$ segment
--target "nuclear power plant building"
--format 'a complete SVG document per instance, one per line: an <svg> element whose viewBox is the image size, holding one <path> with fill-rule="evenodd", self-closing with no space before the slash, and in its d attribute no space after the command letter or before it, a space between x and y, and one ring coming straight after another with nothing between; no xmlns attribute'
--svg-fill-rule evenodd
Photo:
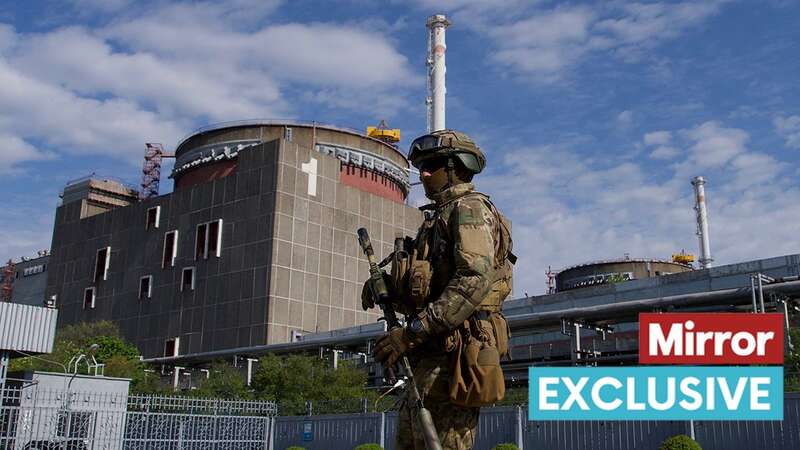
<svg viewBox="0 0 800 450"><path fill-rule="evenodd" d="M125 337L134 343L147 359L294 341L302 335L375 322L379 314L361 311L360 290L369 269L358 245L355 230L363 226L369 230L379 258L389 253L396 235L413 235L421 221L421 212L405 203L409 191L408 160L394 145L355 131L312 123L259 121L210 127L190 135L176 147L172 194L139 199L136 192L117 182L96 177L75 181L66 187L56 214L45 296L59 305L59 326L86 321L111 320L119 325Z"/></svg>

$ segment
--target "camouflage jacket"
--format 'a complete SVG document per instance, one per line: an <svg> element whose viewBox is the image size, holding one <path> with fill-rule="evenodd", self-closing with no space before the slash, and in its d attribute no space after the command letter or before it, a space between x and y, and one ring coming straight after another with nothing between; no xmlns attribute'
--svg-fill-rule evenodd
<svg viewBox="0 0 800 450"><path fill-rule="evenodd" d="M433 211L420 229L414 244L416 257L430 262L429 287L418 307L422 329L411 330L412 338L418 343L422 343L434 335L441 335L463 324L476 310L499 311L501 303L510 290L512 273L509 257L511 250L510 231L507 224L486 195L476 192L472 183L463 183L444 190L433 198L434 203L422 208ZM410 280L415 278L413 266Z"/></svg>

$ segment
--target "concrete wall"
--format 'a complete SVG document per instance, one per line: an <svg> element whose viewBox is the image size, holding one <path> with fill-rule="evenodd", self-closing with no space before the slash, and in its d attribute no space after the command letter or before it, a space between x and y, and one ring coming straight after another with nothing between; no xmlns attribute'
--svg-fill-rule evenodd
<svg viewBox="0 0 800 450"><path fill-rule="evenodd" d="M374 322L380 314L362 311L360 304L361 283L368 277L368 265L358 245L355 231L360 227L366 227L370 233L376 252L380 258L391 252L395 234L413 235L421 222L421 213L415 208L359 190L341 183L340 161L332 156L321 154L298 142L284 142L279 154L276 214L270 289L268 343L288 342L293 330L303 333L323 331ZM317 182L315 195L309 195L309 175L301 170L302 164L310 162L312 157L317 160Z"/></svg>
<svg viewBox="0 0 800 450"><path fill-rule="evenodd" d="M630 261L618 261L585 265L567 269L559 273L556 278L557 292L575 289L581 289L591 285L604 284L597 276L602 275L616 274L620 275L625 274L632 279L639 279L650 278L675 273L691 271L691 267L666 261L653 261L634 260Z"/></svg>
<svg viewBox="0 0 800 450"><path fill-rule="evenodd" d="M59 207L56 214L47 294L56 294L61 311L59 325L106 319L119 324L125 336L134 342L145 356L163 356L165 340L180 336L180 354L266 343L268 271L272 253L270 247L274 214L278 140L240 152L240 163L249 170L241 170L226 178L202 184L84 219L79 219L80 203L74 202ZM223 219L222 255L195 261L194 253L197 224L217 219ZM111 261L108 279L95 283L93 279L96 250L106 246L111 246ZM165 232L179 231L178 252L174 267L161 268ZM196 267L195 290L180 291L181 274L184 267ZM146 275L153 275L152 298L138 299L139 280ZM147 209L161 206L159 228L145 230ZM83 292L89 286L97 288L95 309L83 309Z"/></svg>
<svg viewBox="0 0 800 450"><path fill-rule="evenodd" d="M49 266L49 256L45 256L20 262L15 264L15 270L12 296L11 300L13 303L24 304L35 306L44 306L47 277ZM4 283L4 275L0 270L0 284ZM26 269L35 269L37 270L31 270L26 277ZM39 266L41 266L41 272L39 272Z"/></svg>
<svg viewBox="0 0 800 450"><path fill-rule="evenodd" d="M58 295L59 326L85 321L111 320L119 324L125 337L134 342L145 357L164 356L165 340L179 337L179 355L289 341L293 331L307 333L369 323L377 320L378 314L363 312L360 307L360 287L367 274L367 265L356 240L355 230L362 225L369 229L379 258L389 253L395 234L414 234L422 218L418 209L341 184L339 159L322 154L294 139L291 143L281 139L240 150L236 170L227 177L188 187L125 207L81 219L81 202L66 203L57 209L46 295ZM221 256L195 260L194 254L197 224L219 219L223 221ZM161 268L165 232L178 230L178 252L174 267ZM111 246L111 262L107 280L94 281L96 251ZM309 175L300 168L313 158L317 160L316 193L309 194ZM185 267L195 267L195 289L181 291L181 272ZM159 228L145 229L148 208L161 206ZM153 276L152 298L138 298L141 276ZM83 308L84 290L90 287L96 288L95 308Z"/></svg>

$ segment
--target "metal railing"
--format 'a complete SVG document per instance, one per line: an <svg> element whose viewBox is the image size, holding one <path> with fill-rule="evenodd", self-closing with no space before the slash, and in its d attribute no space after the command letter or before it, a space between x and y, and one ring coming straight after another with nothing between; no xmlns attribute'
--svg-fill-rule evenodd
<svg viewBox="0 0 800 450"><path fill-rule="evenodd" d="M162 396L128 396L123 392L73 392L42 390L33 385L6 388L0 395L0 450L22 450L39 448L102 449L215 449L278 450L297 444L307 449L349 450L360 444L374 442L393 450L399 421L397 411L363 413L364 400L352 402L353 413L320 414L338 401L314 402L311 406L311 415L275 416L275 404L271 402L239 401ZM746 421L583 421L528 421L526 405L500 406L482 409L474 449L490 449L502 442L516 443L521 449L586 450L599 448L625 450L657 447L660 442L673 435L693 433L704 449L737 450L764 448L789 450L800 448L800 394L785 394L783 421L762 422Z"/></svg>
<svg viewBox="0 0 800 450"><path fill-rule="evenodd" d="M21 450L51 448L88 449L185 449L196 448L241 449L265 449L270 440L277 408L274 402L227 400L165 396L129 395L125 392L80 392L41 389L35 384L7 386L0 391L0 450Z"/></svg>
<svg viewBox="0 0 800 450"><path fill-rule="evenodd" d="M315 121L291 119L245 119L243 120L229 121L210 124L200 127L183 136L178 142L175 148L178 149L191 137L200 133L233 127L244 126L255 126L259 125L274 126L284 126L313 127L327 129L355 134L365 138L389 145L384 142L369 136L363 131L352 128L339 126Z"/></svg>
<svg viewBox="0 0 800 450"><path fill-rule="evenodd" d="M194 414L216 414L239 415L262 415L273 416L277 414L277 407L275 402L243 400L225 400L205 398L174 396L130 395L127 402L127 411L164 412L180 412Z"/></svg>

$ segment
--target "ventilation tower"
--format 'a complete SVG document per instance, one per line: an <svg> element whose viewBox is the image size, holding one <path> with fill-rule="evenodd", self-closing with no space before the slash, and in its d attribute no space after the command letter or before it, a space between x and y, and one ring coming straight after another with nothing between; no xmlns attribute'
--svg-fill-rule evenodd
<svg viewBox="0 0 800 450"><path fill-rule="evenodd" d="M446 29L450 24L445 15L438 14L429 17L426 24L428 29L428 56L427 60L428 72L427 82L428 90L428 95L426 99L428 124L428 132L445 129L445 97L446 93L445 78L446 71L445 58L446 47L445 36Z"/></svg>

